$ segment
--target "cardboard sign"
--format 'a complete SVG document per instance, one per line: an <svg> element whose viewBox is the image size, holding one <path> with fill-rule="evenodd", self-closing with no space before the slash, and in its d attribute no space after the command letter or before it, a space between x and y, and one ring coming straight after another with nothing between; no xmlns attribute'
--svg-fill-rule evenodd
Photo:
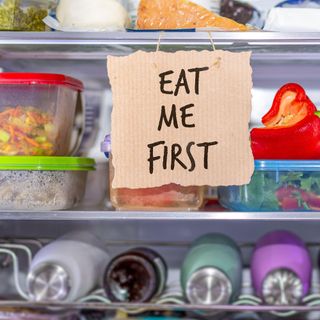
<svg viewBox="0 0 320 320"><path fill-rule="evenodd" d="M254 169L254 162L249 140L249 125L251 109L252 71L250 65L250 53L234 53L223 51L181 51L174 53L157 52L149 53L140 51L125 57L108 57L108 71L113 94L112 131L112 154L114 170L113 188L148 188L174 183L184 186L205 185L217 186L228 185L240 185L249 183Z"/></svg>

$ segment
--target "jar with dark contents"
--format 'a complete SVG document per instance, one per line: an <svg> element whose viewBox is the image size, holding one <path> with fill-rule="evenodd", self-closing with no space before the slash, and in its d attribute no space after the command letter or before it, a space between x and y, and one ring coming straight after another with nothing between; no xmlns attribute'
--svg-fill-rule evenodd
<svg viewBox="0 0 320 320"><path fill-rule="evenodd" d="M238 1L232 0L222 0L221 3L220 15L234 20L238 22L239 23L246 24L250 22L254 18L254 14L257 14L257 10L252 6L249 4Z"/></svg>
<svg viewBox="0 0 320 320"><path fill-rule="evenodd" d="M104 287L107 297L114 302L129 302L140 303L147 302L160 295L164 291L167 279L167 267L165 262L161 256L153 250L146 248L137 248L128 251L115 257L110 263L107 268L104 277Z"/></svg>

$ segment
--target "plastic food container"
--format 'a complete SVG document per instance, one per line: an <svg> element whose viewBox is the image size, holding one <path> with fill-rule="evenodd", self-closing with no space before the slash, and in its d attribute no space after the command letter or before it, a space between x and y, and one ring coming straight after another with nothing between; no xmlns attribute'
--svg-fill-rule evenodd
<svg viewBox="0 0 320 320"><path fill-rule="evenodd" d="M45 24L42 20L48 15L50 9L55 3L55 1L49 0L0 0L0 30L21 31L46 31L47 28Z"/></svg>
<svg viewBox="0 0 320 320"><path fill-rule="evenodd" d="M0 155L66 156L74 154L80 143L83 130L78 130L77 137L72 145L71 140L75 122L76 107L82 108L81 99L81 93L83 90L83 85L80 81L64 75L52 74L12 73L0 73Z"/></svg>
<svg viewBox="0 0 320 320"><path fill-rule="evenodd" d="M255 161L255 171L249 184L242 186L219 187L218 191L220 204L230 209L238 211L320 211L320 161L276 161L266 160L264 161Z"/></svg>
<svg viewBox="0 0 320 320"><path fill-rule="evenodd" d="M110 157L109 163L110 199L111 203L117 210L193 210L197 210L203 205L204 199L204 188L195 186L185 187L175 184L170 184L159 187L152 188L134 189L123 188L117 189L112 188L112 181L114 173L114 169L112 165L112 157ZM111 150L111 141L110 136L107 136L101 147L102 151L109 157Z"/></svg>
<svg viewBox="0 0 320 320"><path fill-rule="evenodd" d="M84 195L86 185L87 175L89 171L94 170L95 164L94 160L87 158L65 157L16 157L2 156L0 160L0 210L58 210L69 209L77 205L82 199Z"/></svg>

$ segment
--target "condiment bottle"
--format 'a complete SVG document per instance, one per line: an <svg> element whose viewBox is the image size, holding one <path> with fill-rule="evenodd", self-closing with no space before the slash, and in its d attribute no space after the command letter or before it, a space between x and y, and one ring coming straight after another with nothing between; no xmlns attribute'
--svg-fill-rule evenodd
<svg viewBox="0 0 320 320"><path fill-rule="evenodd" d="M312 270L312 263L310 254L307 248L301 239L294 234L286 231L276 231L267 234L258 240L257 244L253 253L251 263L251 270L253 286L257 295L261 297L267 305L296 305L300 303L303 297L307 295L310 289Z"/></svg>
<svg viewBox="0 0 320 320"><path fill-rule="evenodd" d="M181 285L185 296L188 301L193 304L220 305L228 304L235 300L240 293L242 282L242 260L240 250L234 241L228 237L221 234L208 234L196 240L187 254L183 263L181 271Z"/></svg>
<svg viewBox="0 0 320 320"><path fill-rule="evenodd" d="M107 297L114 302L133 302L138 303L147 302L158 296L164 291L167 279L167 267L165 262L161 256L156 252L147 248L137 248L128 251L117 256L113 259L107 267L104 277L104 287Z"/></svg>
<svg viewBox="0 0 320 320"><path fill-rule="evenodd" d="M50 243L44 247L35 255L30 268L27 279L27 286L29 294L31 300L39 302L48 301L57 301L72 302L90 293L90 291L96 288L99 284L104 267L109 260L109 256L99 239L87 232L74 232Z"/></svg>

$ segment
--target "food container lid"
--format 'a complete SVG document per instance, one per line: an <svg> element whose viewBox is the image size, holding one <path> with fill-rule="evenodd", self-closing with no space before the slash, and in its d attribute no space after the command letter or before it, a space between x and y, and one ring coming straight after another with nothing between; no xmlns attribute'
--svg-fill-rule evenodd
<svg viewBox="0 0 320 320"><path fill-rule="evenodd" d="M74 78L65 75L59 74L34 73L8 73L0 73L0 85L56 85L65 86L71 89L78 91L83 91L84 87L82 82Z"/></svg>
<svg viewBox="0 0 320 320"><path fill-rule="evenodd" d="M277 170L284 171L320 171L320 160L256 160L255 163L255 170L260 171L279 171Z"/></svg>
<svg viewBox="0 0 320 320"><path fill-rule="evenodd" d="M91 171L95 170L95 162L92 158L70 157L61 157L29 156L0 156L0 171L11 170L23 171L27 170L36 171Z"/></svg>

